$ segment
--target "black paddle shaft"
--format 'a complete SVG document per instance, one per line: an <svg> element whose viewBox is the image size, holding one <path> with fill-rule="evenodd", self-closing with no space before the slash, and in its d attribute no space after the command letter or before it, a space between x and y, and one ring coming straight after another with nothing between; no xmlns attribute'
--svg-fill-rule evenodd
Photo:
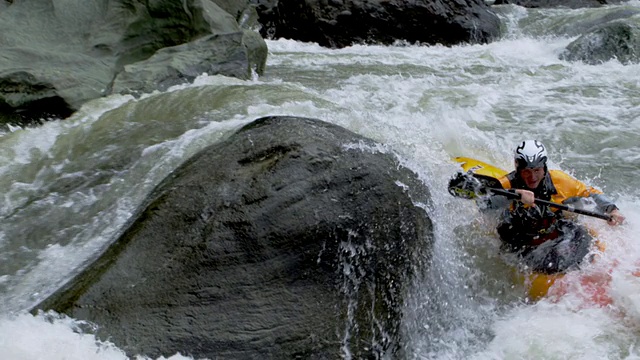
<svg viewBox="0 0 640 360"><path fill-rule="evenodd" d="M594 217L609 221L611 220L611 216L587 210L576 208L573 206L562 204L552 202L539 199L535 199L535 203L550 206L558 209L575 213ZM512 199L518 199L522 198L520 194L502 189L494 188L489 188L489 191L497 195L505 196Z"/></svg>

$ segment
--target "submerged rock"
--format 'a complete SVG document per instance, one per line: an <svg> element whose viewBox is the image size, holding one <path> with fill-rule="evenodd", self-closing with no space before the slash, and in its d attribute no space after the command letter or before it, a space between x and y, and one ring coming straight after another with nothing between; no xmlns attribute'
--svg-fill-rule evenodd
<svg viewBox="0 0 640 360"><path fill-rule="evenodd" d="M624 20L619 20L610 22L596 27L591 30L570 43L560 57L565 60L574 61L582 61L586 63L595 65L611 60L616 59L623 64L640 63L640 26L628 22Z"/></svg>
<svg viewBox="0 0 640 360"><path fill-rule="evenodd" d="M266 117L249 124L223 142L208 147L176 170L157 187L123 234L92 266L65 287L34 309L55 310L99 325L98 337L112 341L130 355L141 354L155 358L180 352L197 358L224 359L336 359L349 353L353 358L403 358L400 328L405 296L415 277L422 274L428 267L433 236L431 222L421 205L431 202L426 188L414 173L402 166L394 155L379 150L380 145L340 127L313 119L290 117Z"/></svg>

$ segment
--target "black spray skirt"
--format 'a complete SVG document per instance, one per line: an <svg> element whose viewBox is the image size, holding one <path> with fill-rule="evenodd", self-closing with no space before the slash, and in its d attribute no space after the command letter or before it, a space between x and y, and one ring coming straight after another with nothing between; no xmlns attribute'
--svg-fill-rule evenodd
<svg viewBox="0 0 640 360"><path fill-rule="evenodd" d="M550 234L553 237L539 245L533 246L519 246L515 248L506 244L502 249L515 253L518 259L518 267L525 272L534 272L548 274L556 274L578 269L580 265L589 253L594 240L586 227L569 220L561 219L554 224L556 229Z"/></svg>

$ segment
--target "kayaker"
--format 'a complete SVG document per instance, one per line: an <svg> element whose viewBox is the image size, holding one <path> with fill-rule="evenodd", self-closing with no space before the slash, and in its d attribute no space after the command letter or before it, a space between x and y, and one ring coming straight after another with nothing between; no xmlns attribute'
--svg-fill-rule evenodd
<svg viewBox="0 0 640 360"><path fill-rule="evenodd" d="M539 140L525 140L517 146L514 153L515 170L497 179L501 187L507 190L511 189L520 195L520 199L509 203L497 228L498 233L503 243L503 249L519 255L525 265L535 272L553 273L562 272L578 265L591 249L592 237L586 228L569 218L561 211L548 206L535 203L536 198L557 203L570 204L587 199L593 200L599 211L610 216L609 225L623 224L625 218L619 211L618 207L599 190L589 186L560 170L549 170L547 166L548 155L545 147ZM498 198L494 197L484 199L494 206L504 201L504 197ZM495 182L491 187L498 187Z"/></svg>

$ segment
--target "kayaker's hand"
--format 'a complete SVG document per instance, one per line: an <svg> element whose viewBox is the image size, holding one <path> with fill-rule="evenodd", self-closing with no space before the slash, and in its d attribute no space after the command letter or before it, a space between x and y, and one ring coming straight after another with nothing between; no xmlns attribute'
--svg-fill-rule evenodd
<svg viewBox="0 0 640 360"><path fill-rule="evenodd" d="M520 201L524 204L529 205L533 205L535 201L535 197L533 192L528 190L521 189L517 189L516 192L517 193L521 195Z"/></svg>
<svg viewBox="0 0 640 360"><path fill-rule="evenodd" d="M621 215L617 209L616 209L609 213L609 214L611 218L612 219L608 220L608 224L612 226L621 224L624 222L625 218L622 214Z"/></svg>

